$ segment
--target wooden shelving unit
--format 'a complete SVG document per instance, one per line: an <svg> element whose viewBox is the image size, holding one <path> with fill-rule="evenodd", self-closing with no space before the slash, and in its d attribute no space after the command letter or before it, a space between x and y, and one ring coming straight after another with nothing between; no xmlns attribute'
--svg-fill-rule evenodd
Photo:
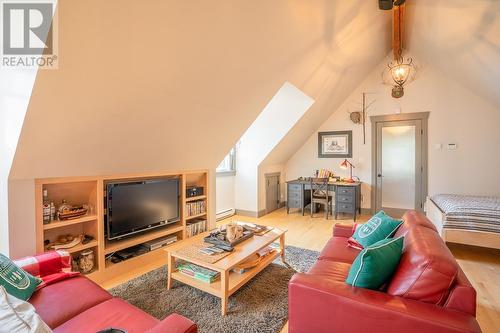
<svg viewBox="0 0 500 333"><path fill-rule="evenodd" d="M210 199L209 179L210 175L208 170L156 173L116 175L93 177L75 177L40 179L35 180L36 224L37 228L36 243L37 252L45 252L44 241L54 242L58 236L69 234L75 235L84 234L92 236L93 240L86 244L81 244L66 250L73 256L77 256L84 250L93 249L95 258L95 269L86 276L97 282L102 282L116 278L139 267L157 268L163 259L166 264L166 256L163 248L145 253L125 261L113 263L105 258L112 253L132 247L154 239L176 234L179 241L186 239L186 231L187 221L199 217L206 217L208 228L215 228L215 219L211 222L209 205ZM175 177L180 179L180 199L181 217L179 222L125 238L120 240L108 241L105 236L105 213L104 200L106 183L117 181L133 181L158 178L170 178ZM48 190L48 199L58 205L64 200L71 204L89 204L94 208L91 214L70 220L60 221L54 221L48 224L43 224L43 190ZM206 212L192 216L186 216L186 202L205 200ZM186 188L193 185L204 187L205 194L201 196L186 198Z"/></svg>
<svg viewBox="0 0 500 333"><path fill-rule="evenodd" d="M68 220L61 221L57 220L51 222L47 224L44 224L43 227L44 230L48 230L67 226L72 225L78 224L86 222L95 221L97 220L97 215L93 214L94 215L87 215L79 218Z"/></svg>
<svg viewBox="0 0 500 333"><path fill-rule="evenodd" d="M98 246L98 242L96 239L85 244L80 244L74 247L69 249L64 249L70 253L75 253L83 251L83 250L91 248L96 247Z"/></svg>
<svg viewBox="0 0 500 333"><path fill-rule="evenodd" d="M188 202L200 200L206 199L206 195L202 195L198 196L186 198L186 202Z"/></svg>
<svg viewBox="0 0 500 333"><path fill-rule="evenodd" d="M197 215L186 216L186 218L184 219L189 220L197 218L206 216L207 214L205 211L204 213L196 214Z"/></svg>
<svg viewBox="0 0 500 333"><path fill-rule="evenodd" d="M121 240L111 241L106 241L105 254L108 254L124 249L152 240L169 235L176 233L183 230L184 228L180 222L167 226L154 230L140 234L134 237L125 238Z"/></svg>

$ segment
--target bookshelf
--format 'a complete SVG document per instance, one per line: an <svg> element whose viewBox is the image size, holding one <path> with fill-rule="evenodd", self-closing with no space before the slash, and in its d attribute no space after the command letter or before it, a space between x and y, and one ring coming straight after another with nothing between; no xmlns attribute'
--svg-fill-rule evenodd
<svg viewBox="0 0 500 333"><path fill-rule="evenodd" d="M209 185L210 173L208 170L186 171L142 174L115 175L92 177L72 177L35 179L36 247L38 253L47 251L44 241L54 242L62 235L89 235L94 238L86 244L80 244L66 250L74 257L78 257L81 252L91 249L94 253L94 270L86 276L98 283L118 278L120 274L144 267L156 268L167 261L164 251L154 250L118 263L113 263L105 258L112 253L138 245L148 241L171 235L177 235L178 241L186 239L186 229L189 221L199 218L207 218L207 228L215 228L215 220L210 220L210 190ZM180 199L181 218L179 222L118 240L110 241L106 239L105 230L105 187L108 182L129 181L175 177L180 179L181 194ZM60 221L56 220L46 224L43 223L43 190L48 192L48 200L54 202L58 206L64 199L70 204L88 204L91 208L87 215L69 220ZM206 210L199 214L189 215L186 210L186 203L203 202ZM185 189L189 186L203 186L204 194L199 196L187 198Z"/></svg>

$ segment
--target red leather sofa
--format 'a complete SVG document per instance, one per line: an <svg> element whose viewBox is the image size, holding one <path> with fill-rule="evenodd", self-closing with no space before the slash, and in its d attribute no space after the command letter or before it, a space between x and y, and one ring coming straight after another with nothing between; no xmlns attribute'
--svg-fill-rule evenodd
<svg viewBox="0 0 500 333"><path fill-rule="evenodd" d="M333 236L327 243L313 267L306 273L295 274L289 283L289 333L380 333L480 333L481 330L476 320L476 292L458 265L455 259L438 234L433 224L422 214L415 211L409 211L403 217L404 222L396 232L395 237L405 235L403 255L391 280L382 290L377 291L353 287L344 283L351 265L360 251L347 246L348 239L353 233L353 226L338 224L334 227Z"/></svg>
<svg viewBox="0 0 500 333"><path fill-rule="evenodd" d="M84 276L77 276L53 283L35 292L29 300L40 316L55 333L94 333L107 328L118 328L130 333L197 333L197 327L192 321L177 314L173 314L160 321L123 300L114 297L105 290ZM38 256L38 260L44 260L44 256Z"/></svg>

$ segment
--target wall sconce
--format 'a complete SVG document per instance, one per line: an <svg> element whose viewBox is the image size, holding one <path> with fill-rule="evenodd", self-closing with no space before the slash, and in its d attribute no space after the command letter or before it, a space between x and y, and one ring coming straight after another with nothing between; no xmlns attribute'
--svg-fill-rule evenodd
<svg viewBox="0 0 500 333"><path fill-rule="evenodd" d="M390 74L396 86L393 87L391 95L395 98L401 98L404 94L404 85L408 80L410 78L414 76L415 72L415 68L413 64L413 59L409 57L405 59L400 55L397 59L388 64Z"/></svg>

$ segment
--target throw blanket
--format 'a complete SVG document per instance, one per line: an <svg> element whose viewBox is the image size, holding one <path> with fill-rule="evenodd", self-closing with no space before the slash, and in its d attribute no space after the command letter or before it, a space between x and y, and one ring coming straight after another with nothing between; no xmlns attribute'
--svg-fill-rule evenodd
<svg viewBox="0 0 500 333"><path fill-rule="evenodd" d="M71 256L67 251L61 250L57 250L19 259L14 261L17 266L23 269L31 275L41 278L44 282L36 289L39 289L54 283L80 274L77 272L71 272Z"/></svg>
<svg viewBox="0 0 500 333"><path fill-rule="evenodd" d="M431 197L431 199L440 209L445 215L445 219L443 228L454 229L480 231L491 232L496 233L500 233L500 197L484 196L457 195L451 194L440 194Z"/></svg>

